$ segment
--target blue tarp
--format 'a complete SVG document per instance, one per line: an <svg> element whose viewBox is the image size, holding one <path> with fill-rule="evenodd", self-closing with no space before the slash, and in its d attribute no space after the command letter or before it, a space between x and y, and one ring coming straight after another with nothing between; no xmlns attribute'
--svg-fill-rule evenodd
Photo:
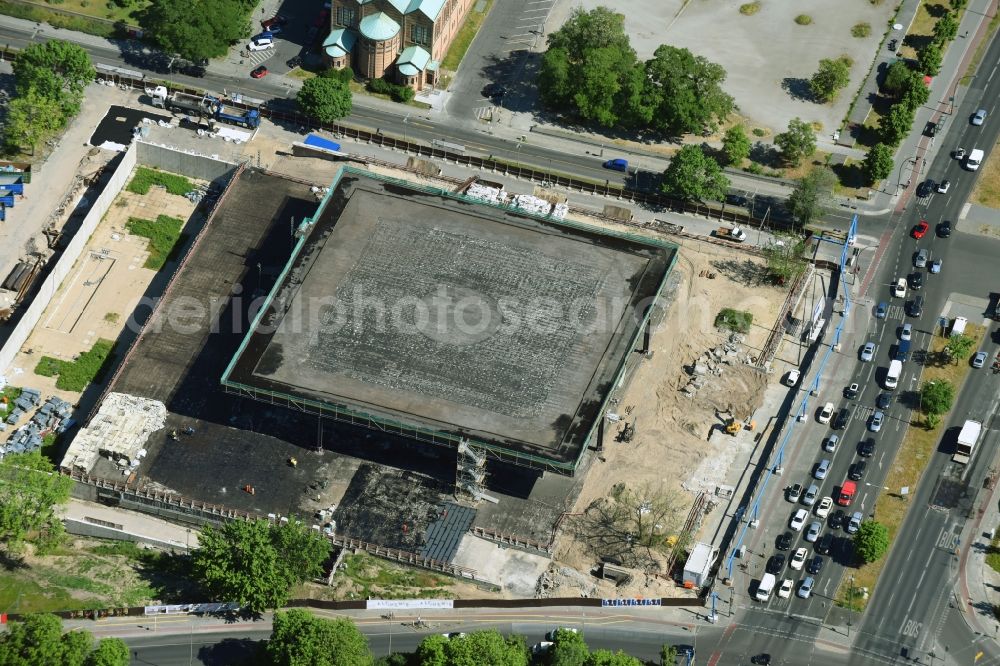
<svg viewBox="0 0 1000 666"><path fill-rule="evenodd" d="M341 148L340 144L313 134L309 134L306 138L304 142L307 145L325 149L327 150L339 152Z"/></svg>

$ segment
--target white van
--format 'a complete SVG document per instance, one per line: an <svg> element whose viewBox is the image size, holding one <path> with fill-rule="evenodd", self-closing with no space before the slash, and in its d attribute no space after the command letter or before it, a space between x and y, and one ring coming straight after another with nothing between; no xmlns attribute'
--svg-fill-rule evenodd
<svg viewBox="0 0 1000 666"><path fill-rule="evenodd" d="M755 598L759 601L768 601L775 586L776 580L775 575L769 573L765 573L762 578L756 591Z"/></svg>
<svg viewBox="0 0 1000 666"><path fill-rule="evenodd" d="M885 381L885 387L888 389L896 389L902 370L902 362L898 360L892 360L890 363L887 375Z"/></svg>
<svg viewBox="0 0 1000 666"><path fill-rule="evenodd" d="M950 335L953 336L963 335L965 331L968 322L967 318L963 317L955 317L951 330Z"/></svg>
<svg viewBox="0 0 1000 666"><path fill-rule="evenodd" d="M966 159L966 169L974 171L978 169L984 157L984 151L980 149L971 150Z"/></svg>

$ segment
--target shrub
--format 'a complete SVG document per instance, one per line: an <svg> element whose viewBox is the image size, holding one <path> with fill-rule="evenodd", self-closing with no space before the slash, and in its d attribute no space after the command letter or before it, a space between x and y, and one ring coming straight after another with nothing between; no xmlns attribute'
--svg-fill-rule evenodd
<svg viewBox="0 0 1000 666"><path fill-rule="evenodd" d="M763 137L767 135L767 131L765 129L761 128L754 128L752 131L753 134L758 137Z"/></svg>
<svg viewBox="0 0 1000 666"><path fill-rule="evenodd" d="M394 85L384 79L378 78L368 80L367 86L368 90L374 93L381 94L390 94L393 86Z"/></svg>
<svg viewBox="0 0 1000 666"><path fill-rule="evenodd" d="M739 8L740 13L744 15L749 16L756 14L761 8L761 3L757 1L742 4Z"/></svg>
<svg viewBox="0 0 1000 666"><path fill-rule="evenodd" d="M855 37L860 38L867 38L871 33L871 27L869 23L863 22L857 24L853 26L851 30L851 34Z"/></svg>
<svg viewBox="0 0 1000 666"><path fill-rule="evenodd" d="M812 23L812 19L809 15L801 14L794 19L796 24L806 26L804 25L809 25Z"/></svg>
<svg viewBox="0 0 1000 666"><path fill-rule="evenodd" d="M35 369L35 373L40 375L50 377L57 374L56 388L62 390L81 392L91 383L100 377L103 369L114 347L114 343L109 340L101 339L94 343L90 350L82 353L73 361L64 361L43 355Z"/></svg>
<svg viewBox="0 0 1000 666"><path fill-rule="evenodd" d="M749 333L753 320L753 313L726 308L719 312L715 320L715 327L742 333Z"/></svg>
<svg viewBox="0 0 1000 666"><path fill-rule="evenodd" d="M414 90L408 86L398 85L393 87L393 89L390 94L391 97L394 101L402 103L407 103L413 99L415 94Z"/></svg>
<svg viewBox="0 0 1000 666"><path fill-rule="evenodd" d="M130 217L126 224L126 228L130 234L147 238L148 242L149 255L143 267L158 271L172 256L175 248L181 238L181 230L184 224L183 220L165 215L159 215L155 221L140 218Z"/></svg>

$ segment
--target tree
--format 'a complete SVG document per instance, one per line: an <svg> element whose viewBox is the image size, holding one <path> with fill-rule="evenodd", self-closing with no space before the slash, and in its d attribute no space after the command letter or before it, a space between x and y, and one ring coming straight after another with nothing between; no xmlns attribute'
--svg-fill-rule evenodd
<svg viewBox="0 0 1000 666"><path fill-rule="evenodd" d="M800 225L808 225L812 220L820 215L832 193L832 188L836 181L836 176L829 168L821 167L815 169L805 176L801 178L787 200L786 207Z"/></svg>
<svg viewBox="0 0 1000 666"><path fill-rule="evenodd" d="M948 354L951 358L959 361L968 358L976 346L976 340L965 334L951 336L945 348Z"/></svg>
<svg viewBox="0 0 1000 666"><path fill-rule="evenodd" d="M728 129L724 135L722 145L722 152L725 157L727 165L734 165L739 166L749 155L752 144L742 125L734 125Z"/></svg>
<svg viewBox="0 0 1000 666"><path fill-rule="evenodd" d="M200 0L195 11L190 0L153 0L152 4L142 12L138 22L146 29L146 34L167 53L176 54L195 62L227 54L230 44L250 36L249 15L255 5L241 0Z"/></svg>
<svg viewBox="0 0 1000 666"><path fill-rule="evenodd" d="M350 114L352 109L352 95L348 84L339 78L321 77L314 77L305 82L297 95L297 101L300 108L304 113L324 123L329 123Z"/></svg>
<svg viewBox="0 0 1000 666"><path fill-rule="evenodd" d="M236 602L252 613L260 613L269 608L278 608L284 605L290 588L320 574L322 565L329 552L329 542L298 521L276 526L263 519L252 521L230 521L219 528L205 527L199 539L199 546L192 554L192 570L206 593L217 599Z"/></svg>
<svg viewBox="0 0 1000 666"><path fill-rule="evenodd" d="M879 133L881 142L893 147L898 146L906 135L910 132L915 116L914 110L903 104L895 104L890 109L888 113L880 119Z"/></svg>
<svg viewBox="0 0 1000 666"><path fill-rule="evenodd" d="M555 632L552 640L553 644L548 651L549 666L583 666L589 655L589 649L581 633L559 628Z"/></svg>
<svg viewBox="0 0 1000 666"><path fill-rule="evenodd" d="M881 86L883 91L896 96L901 96L911 85L912 80L920 76L912 70L904 60L895 60L887 69Z"/></svg>
<svg viewBox="0 0 1000 666"><path fill-rule="evenodd" d="M933 37L935 41L942 45L954 39L957 35L959 27L959 23L953 11L945 11L939 18L933 29Z"/></svg>
<svg viewBox="0 0 1000 666"><path fill-rule="evenodd" d="M718 123L724 121L736 106L733 98L722 90L721 85L726 77L726 71L721 66L701 56L696 56L687 49L661 45L656 50L652 59L646 62L645 68L651 90L649 97L656 108L652 118L653 127L665 135L676 136L686 133L697 133L715 129Z"/></svg>
<svg viewBox="0 0 1000 666"><path fill-rule="evenodd" d="M660 666L675 666L678 654L678 650L676 646L667 644L665 644L661 647L660 658Z"/></svg>
<svg viewBox="0 0 1000 666"><path fill-rule="evenodd" d="M313 666L362 666L373 662L366 637L361 633L350 619L342 618L331 620L317 617L304 610L294 609L287 612L277 612L274 616L272 634L266 646L266 651L273 666L297 666L304 663Z"/></svg>
<svg viewBox="0 0 1000 666"><path fill-rule="evenodd" d="M448 656L447 652L449 641L448 637L438 634L430 634L422 640L415 651L416 661L421 666L448 666Z"/></svg>
<svg viewBox="0 0 1000 666"><path fill-rule="evenodd" d="M802 159L810 156L816 151L816 137L811 125L796 117L789 121L787 132L776 135L773 142L780 148L784 161L789 164L795 166L801 163Z"/></svg>
<svg viewBox="0 0 1000 666"><path fill-rule="evenodd" d="M910 79L910 83L903 93L898 104L903 106L915 112L917 109L928 101L930 94L930 89L924 82L922 77L918 75L913 75Z"/></svg>
<svg viewBox="0 0 1000 666"><path fill-rule="evenodd" d="M545 106L561 112L566 112L605 127L646 125L653 114L645 93L645 78L624 29L624 16L602 6L588 12L576 7L563 27L548 36L548 49L543 57L538 79L540 95Z"/></svg>
<svg viewBox="0 0 1000 666"><path fill-rule="evenodd" d="M0 541L6 541L9 546L19 544L29 533L38 532L42 541L62 534L62 524L55 512L55 507L68 501L73 482L70 478L55 473L52 463L38 452L22 454L8 454L0 460Z"/></svg>
<svg viewBox="0 0 1000 666"><path fill-rule="evenodd" d="M682 148L671 160L663 176L662 190L684 200L722 200L729 186L729 181L723 174L721 168L715 161L706 155L700 146L688 145Z"/></svg>
<svg viewBox="0 0 1000 666"><path fill-rule="evenodd" d="M643 666L643 662L636 658L621 651L615 652L608 650L597 650L590 654L585 664L587 666Z"/></svg>
<svg viewBox="0 0 1000 666"><path fill-rule="evenodd" d="M863 170L867 181L870 185L887 177L892 173L894 163L894 152L892 148L882 143L878 143L869 150L864 161Z"/></svg>
<svg viewBox="0 0 1000 666"><path fill-rule="evenodd" d="M19 94L24 94L29 90L34 89L42 96L57 102L62 109L64 117L74 116L79 110L85 87L95 79L96 72L86 51L78 45L59 40L31 43L19 53L13 64L13 68Z"/></svg>
<svg viewBox="0 0 1000 666"><path fill-rule="evenodd" d="M10 623L7 633L0 634L0 663L4 666L37 666L41 664L57 664L68 666L83 666L92 645L92 638L88 632L82 631L62 632L61 620L57 616L49 614L36 614L27 616L20 621Z"/></svg>
<svg viewBox="0 0 1000 666"><path fill-rule="evenodd" d="M131 662L131 658L127 644L123 640L116 638L103 638L98 644L96 648L88 657L86 661L86 666L128 666Z"/></svg>
<svg viewBox="0 0 1000 666"><path fill-rule="evenodd" d="M495 630L482 630L469 633L463 637L456 637L447 641L445 650L447 655L447 666L480 666L484 664L499 666L527 666L529 662L528 650L522 637L518 636L505 637Z"/></svg>
<svg viewBox="0 0 1000 666"><path fill-rule="evenodd" d="M804 238L797 236L785 236L779 238L778 242L769 244L763 249L769 275L777 282L784 283L795 278L804 271L807 262L802 258L806 247L806 242Z"/></svg>
<svg viewBox="0 0 1000 666"><path fill-rule="evenodd" d="M861 559L866 563L874 562L880 558L887 552L890 543L888 530L885 525L873 520L865 520L860 525L853 539L855 550Z"/></svg>
<svg viewBox="0 0 1000 666"><path fill-rule="evenodd" d="M810 81L810 89L813 95L820 101L825 103L834 100L840 90L848 85L850 78L850 60L843 56L836 59L820 59L819 68Z"/></svg>
<svg viewBox="0 0 1000 666"><path fill-rule="evenodd" d="M923 383L920 390L920 403L922 411L927 414L942 415L951 409L954 399L955 390L953 385L949 382L945 380L934 380Z"/></svg>
<svg viewBox="0 0 1000 666"><path fill-rule="evenodd" d="M9 150L16 151L27 149L33 154L36 146L45 136L59 129L66 122L58 100L45 96L32 87L25 92L20 93L9 103L4 138L4 142Z"/></svg>
<svg viewBox="0 0 1000 666"><path fill-rule="evenodd" d="M941 45L933 41L923 47L918 54L918 62L920 70L926 75L932 77L937 75L940 71L943 58L943 53Z"/></svg>

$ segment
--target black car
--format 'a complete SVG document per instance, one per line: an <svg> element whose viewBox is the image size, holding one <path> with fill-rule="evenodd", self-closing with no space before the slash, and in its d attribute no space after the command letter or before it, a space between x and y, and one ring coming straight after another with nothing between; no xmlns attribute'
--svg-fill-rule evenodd
<svg viewBox="0 0 1000 666"><path fill-rule="evenodd" d="M860 460L851 465L848 472L848 478L855 481L859 481L863 479L866 471L867 464L864 460Z"/></svg>
<svg viewBox="0 0 1000 666"><path fill-rule="evenodd" d="M844 397L848 399L853 399L857 397L860 391L859 384L857 383L853 383L844 388Z"/></svg>
<svg viewBox="0 0 1000 666"><path fill-rule="evenodd" d="M781 573L784 567L786 557L780 553L776 553L769 558L766 568L766 572L777 575Z"/></svg>
<svg viewBox="0 0 1000 666"><path fill-rule="evenodd" d="M807 568L808 573L812 574L816 574L820 573L824 562L823 558L817 555L812 558L809 562Z"/></svg>
<svg viewBox="0 0 1000 666"><path fill-rule="evenodd" d="M828 517L827 525L832 529L840 529L845 523L846 519L846 515L844 511L840 509L836 509Z"/></svg>
<svg viewBox="0 0 1000 666"><path fill-rule="evenodd" d="M950 237L952 229L950 221L942 221L937 227L937 235L942 238L946 238Z"/></svg>
<svg viewBox="0 0 1000 666"><path fill-rule="evenodd" d="M925 126L924 134L929 137L935 137L937 133L939 128L937 124L931 121L928 121Z"/></svg>
<svg viewBox="0 0 1000 666"><path fill-rule="evenodd" d="M863 457L871 457L874 455L875 447L875 441L871 437L858 444L858 454Z"/></svg>
<svg viewBox="0 0 1000 666"><path fill-rule="evenodd" d="M816 544L815 549L817 553L826 554L828 555L832 549L834 538L831 533L826 532Z"/></svg>
<svg viewBox="0 0 1000 666"><path fill-rule="evenodd" d="M771 662L771 657L769 653L762 653L751 657L751 663L760 666L769 666Z"/></svg>
<svg viewBox="0 0 1000 666"><path fill-rule="evenodd" d="M844 429L847 425L850 419L851 413L849 409L845 407L840 409L835 418L832 425L833 429Z"/></svg>
<svg viewBox="0 0 1000 666"><path fill-rule="evenodd" d="M908 275L909 284L911 289L918 290L922 288L923 284L923 273L916 271Z"/></svg>
<svg viewBox="0 0 1000 666"><path fill-rule="evenodd" d="M507 89L504 85L497 83L491 83L483 88L482 93L485 98L492 99L501 99L507 93Z"/></svg>
<svg viewBox="0 0 1000 666"><path fill-rule="evenodd" d="M887 47L890 52L895 52L897 49L898 41L897 39L893 39L888 42L888 46Z"/></svg>
<svg viewBox="0 0 1000 666"><path fill-rule="evenodd" d="M935 187L936 187L936 183L932 180L929 179L919 184L917 188L916 193L918 197L923 197L927 196L932 193Z"/></svg>
<svg viewBox="0 0 1000 666"><path fill-rule="evenodd" d="M891 404L892 399L892 395L889 393L883 392L878 395L876 400L876 404L877 408L881 410L885 410L889 408Z"/></svg>
<svg viewBox="0 0 1000 666"><path fill-rule="evenodd" d="M790 532L785 532L779 535L776 539L776 546L777 550L788 551L792 543L793 537Z"/></svg>

